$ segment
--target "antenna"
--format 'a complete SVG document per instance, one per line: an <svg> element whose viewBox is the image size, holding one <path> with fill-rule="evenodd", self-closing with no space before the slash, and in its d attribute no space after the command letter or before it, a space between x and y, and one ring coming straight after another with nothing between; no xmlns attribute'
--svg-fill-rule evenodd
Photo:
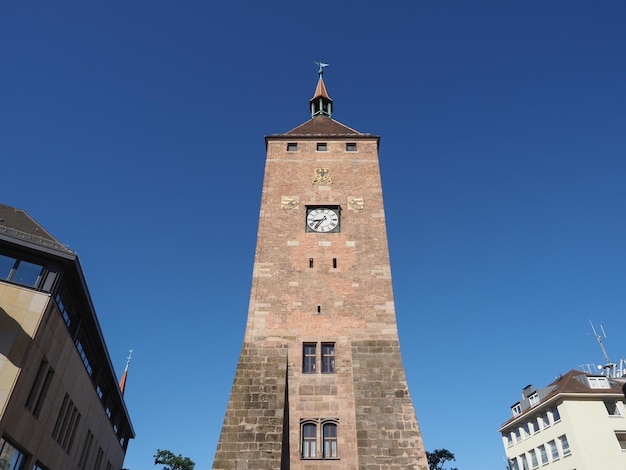
<svg viewBox="0 0 626 470"><path fill-rule="evenodd" d="M591 320L588 320L592 328L593 334L601 348L604 356L605 362L604 368L608 374L609 370L615 366L610 360L607 352L602 340L602 336L598 334ZM604 338L606 339L607 337L602 325L600 327Z"/></svg>

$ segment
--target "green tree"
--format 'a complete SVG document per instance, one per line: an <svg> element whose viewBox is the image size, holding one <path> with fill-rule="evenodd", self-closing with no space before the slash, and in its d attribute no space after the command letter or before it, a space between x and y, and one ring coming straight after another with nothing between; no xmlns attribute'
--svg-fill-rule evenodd
<svg viewBox="0 0 626 470"><path fill-rule="evenodd" d="M436 449L432 452L426 451L427 458L429 467L430 470L445 470L444 465L449 461L454 461L455 459L454 454L446 449ZM449 470L459 470L455 467Z"/></svg>
<svg viewBox="0 0 626 470"><path fill-rule="evenodd" d="M165 465L162 470L194 470L196 464L187 457L182 457L182 455L175 456L171 451L167 450L161 450L159 448L154 456L154 465Z"/></svg>

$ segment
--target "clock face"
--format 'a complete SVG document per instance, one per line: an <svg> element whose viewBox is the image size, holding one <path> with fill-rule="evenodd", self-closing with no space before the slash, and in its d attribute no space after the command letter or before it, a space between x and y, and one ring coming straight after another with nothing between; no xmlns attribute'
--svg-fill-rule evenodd
<svg viewBox="0 0 626 470"><path fill-rule="evenodd" d="M309 231L322 232L338 232L339 220L338 210L327 208L316 208L310 210L307 215L307 226Z"/></svg>

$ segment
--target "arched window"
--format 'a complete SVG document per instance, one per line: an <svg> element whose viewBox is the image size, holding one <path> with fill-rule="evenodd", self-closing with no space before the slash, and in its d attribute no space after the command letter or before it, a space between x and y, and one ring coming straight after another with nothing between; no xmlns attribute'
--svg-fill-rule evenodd
<svg viewBox="0 0 626 470"><path fill-rule="evenodd" d="M316 458L317 430L317 426L313 423L307 422L302 425L302 456L304 459L311 458Z"/></svg>
<svg viewBox="0 0 626 470"><path fill-rule="evenodd" d="M324 423L323 426L323 458L337 458L337 425L334 423Z"/></svg>

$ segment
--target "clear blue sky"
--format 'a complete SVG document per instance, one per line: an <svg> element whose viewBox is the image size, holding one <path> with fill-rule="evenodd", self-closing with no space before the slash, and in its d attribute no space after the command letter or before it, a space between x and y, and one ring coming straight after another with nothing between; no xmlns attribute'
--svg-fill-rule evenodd
<svg viewBox="0 0 626 470"><path fill-rule="evenodd" d="M171 1L43 2L5 2L0 12L0 157L1 167L0 202L26 210L61 241L79 253L114 364L121 375L129 348L135 351L125 394L138 438L130 443L125 465L132 470L150 469L157 447L192 457L198 470L210 469L243 338L251 278L265 152L263 135L285 132L308 119L308 102L316 83L316 59L330 63L324 78L339 121L357 130L382 135L380 153L399 330L406 371L427 450L444 447L455 453L460 470L504 469L503 448L497 430L526 384L543 385L580 364L602 362L601 351L590 335L589 318L608 332L607 347L614 360L620 358L626 305L626 2L620 1L463 1L345 2Z"/></svg>

